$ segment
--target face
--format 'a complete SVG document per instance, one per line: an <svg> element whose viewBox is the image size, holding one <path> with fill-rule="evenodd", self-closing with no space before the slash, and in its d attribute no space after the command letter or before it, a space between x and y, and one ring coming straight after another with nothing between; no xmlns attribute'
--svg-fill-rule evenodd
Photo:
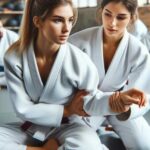
<svg viewBox="0 0 150 150"><path fill-rule="evenodd" d="M117 3L112 2L108 3L103 9L102 14L102 20L104 29L104 33L106 36L113 37L122 37L122 36L124 33L126 28L129 23L131 18L131 14L130 13L122 3Z"/></svg>
<svg viewBox="0 0 150 150"><path fill-rule="evenodd" d="M39 31L39 35L37 36L42 40L50 42L48 43L57 44L61 44L65 43L68 38L69 35L72 28L73 22L74 20L72 7L68 4L69 5L63 5L56 8L52 11L51 15L47 17L44 21L41 20L38 26Z"/></svg>

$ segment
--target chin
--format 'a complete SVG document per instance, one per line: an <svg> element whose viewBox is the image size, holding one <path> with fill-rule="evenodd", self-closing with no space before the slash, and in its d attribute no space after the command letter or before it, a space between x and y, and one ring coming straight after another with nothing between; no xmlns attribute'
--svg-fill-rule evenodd
<svg viewBox="0 0 150 150"><path fill-rule="evenodd" d="M59 44L64 44L68 41L66 40L62 40L64 41L59 41Z"/></svg>

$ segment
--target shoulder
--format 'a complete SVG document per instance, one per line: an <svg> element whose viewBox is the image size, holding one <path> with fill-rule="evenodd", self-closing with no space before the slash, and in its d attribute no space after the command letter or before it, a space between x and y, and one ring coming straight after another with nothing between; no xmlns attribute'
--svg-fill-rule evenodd
<svg viewBox="0 0 150 150"><path fill-rule="evenodd" d="M8 37L14 41L18 39L19 37L18 33L15 32L10 30L6 29L6 33Z"/></svg>
<svg viewBox="0 0 150 150"><path fill-rule="evenodd" d="M136 28L143 31L144 29L144 31L148 31L148 30L145 24L139 19L137 19L137 21L135 23Z"/></svg>
<svg viewBox="0 0 150 150"><path fill-rule="evenodd" d="M88 55L79 48L73 44L69 42L66 43L68 44L66 44L69 50L68 52L73 55L79 57L77 56L90 57ZM80 60L80 57L79 58Z"/></svg>
<svg viewBox="0 0 150 150"><path fill-rule="evenodd" d="M144 45L146 45L147 48L150 53L150 32L148 32L141 40Z"/></svg>
<svg viewBox="0 0 150 150"><path fill-rule="evenodd" d="M68 42L67 41L67 46L69 50L68 51L69 54L73 63L75 62L77 64L82 65L80 64L86 65L90 65L88 64L94 65L92 61L88 55L80 49L74 45Z"/></svg>
<svg viewBox="0 0 150 150"><path fill-rule="evenodd" d="M15 65L13 66L21 64L22 55L17 52L17 50L10 50L12 51L7 51L4 56L4 61L5 65L9 65L12 66Z"/></svg>
<svg viewBox="0 0 150 150"><path fill-rule="evenodd" d="M141 41L143 42L147 41L145 42L149 42L150 45L150 32L148 32L142 39Z"/></svg>
<svg viewBox="0 0 150 150"><path fill-rule="evenodd" d="M137 38L134 36L130 34L129 35L129 44L130 48L134 49L132 50L136 52L137 51L143 50L141 51L145 50L146 46Z"/></svg>
<svg viewBox="0 0 150 150"><path fill-rule="evenodd" d="M147 48L141 41L132 35L129 35L129 39L128 50L128 55L131 60L143 61L146 62L144 61L148 61L150 60L150 56Z"/></svg>
<svg viewBox="0 0 150 150"><path fill-rule="evenodd" d="M73 74L74 73L79 75L80 78L80 75L87 76L91 74L93 74L93 76L97 75L98 74L96 66L94 64L88 55L75 46L69 43L67 43L67 52L65 56L63 66L63 70L69 69L69 74Z"/></svg>

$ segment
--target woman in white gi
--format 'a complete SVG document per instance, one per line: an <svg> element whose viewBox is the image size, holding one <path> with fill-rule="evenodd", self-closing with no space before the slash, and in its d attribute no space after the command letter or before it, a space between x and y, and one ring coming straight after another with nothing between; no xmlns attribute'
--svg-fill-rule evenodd
<svg viewBox="0 0 150 150"><path fill-rule="evenodd" d="M150 57L147 50L145 46L134 37L128 33L126 29L129 23L132 22L132 18L133 18L137 8L137 0L102 0L100 7L97 12L99 19L102 19L102 26L89 28L74 34L70 37L69 41L81 49L90 56L93 61L97 67L99 74L100 79L99 84L99 89L104 92L123 91L134 87L145 91L145 92L149 101L150 87ZM145 107L141 108L135 107L135 105L132 105L130 111L130 118L133 118L125 121L120 121L114 116L107 116L106 118L113 127L113 128L120 137L125 145L126 149L131 150L150 150L150 128L147 122L142 115L149 110L149 103L147 103ZM103 109L96 101L91 101L88 103L89 107L87 112L91 114L100 114ZM102 99L101 95L98 99ZM95 109L95 113L91 112ZM103 102L107 100L104 99L103 98Z"/></svg>
<svg viewBox="0 0 150 150"><path fill-rule="evenodd" d="M6 81L4 73L4 63L3 61L4 55L6 51L12 43L14 43L17 39L18 41L18 34L10 30L4 28L3 25L2 21L0 19L0 85L1 87L5 87L6 85Z"/></svg>
<svg viewBox="0 0 150 150"><path fill-rule="evenodd" d="M52 140L49 138L57 138L59 145L59 150L99 150L108 149L103 145L102 145L95 131L89 126L93 126L90 121L93 119L98 118L98 122L101 117L80 117L86 115L83 109L83 102L80 98L76 99L76 98L87 94L87 92L81 91L73 97L73 94L79 89L88 91L89 95L85 99L85 104L92 98L96 100L103 93L97 90L99 79L97 69L88 56L76 47L66 42L73 25L76 20L76 9L74 9L70 0L27 0L26 7L23 18L21 34L19 40L10 47L4 58L5 70L8 83L8 89L10 94L10 98L12 102L17 115L22 119L23 123L9 124L0 127L0 149L5 150L56 150L57 145L56 140ZM143 92L134 89L126 92L115 94L110 97L110 110L108 106L103 110L104 114L111 115L117 115L115 112L125 112L129 110L129 104L134 103L143 106L145 103L145 98ZM113 93L111 92L103 95L108 97ZM101 103L105 108L105 103ZM53 144L56 148L51 148Z"/></svg>

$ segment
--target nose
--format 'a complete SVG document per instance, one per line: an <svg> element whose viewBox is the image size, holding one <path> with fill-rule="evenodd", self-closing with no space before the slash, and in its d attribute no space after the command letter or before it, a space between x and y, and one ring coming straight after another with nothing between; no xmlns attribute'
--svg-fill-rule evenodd
<svg viewBox="0 0 150 150"><path fill-rule="evenodd" d="M115 17L111 19L111 26L116 26L117 22L116 18Z"/></svg>
<svg viewBox="0 0 150 150"><path fill-rule="evenodd" d="M70 31L72 27L73 26L69 23L71 22L65 22L63 26L63 32L70 32Z"/></svg>

